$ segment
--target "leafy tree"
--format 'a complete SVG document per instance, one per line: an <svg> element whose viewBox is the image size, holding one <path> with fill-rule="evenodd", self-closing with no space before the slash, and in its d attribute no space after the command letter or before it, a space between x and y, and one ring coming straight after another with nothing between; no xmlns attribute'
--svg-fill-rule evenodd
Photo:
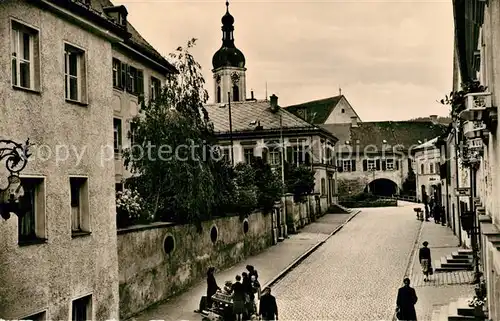
<svg viewBox="0 0 500 321"><path fill-rule="evenodd" d="M258 204L262 209L265 214L269 213L273 208L276 201L279 201L283 193L283 186L281 176L281 172L273 171L270 165L264 162L262 158L257 157L252 165L255 171L255 184L257 188L258 192Z"/></svg>
<svg viewBox="0 0 500 321"><path fill-rule="evenodd" d="M404 194L409 195L414 195L416 192L416 177L415 173L411 167L410 166L408 174L405 180L402 185L402 189Z"/></svg>
<svg viewBox="0 0 500 321"><path fill-rule="evenodd" d="M211 165L213 166L212 171L218 175L214 175L214 181L215 185L214 188L217 192L215 195L212 213L217 216L224 216L237 213L235 197L236 191L236 173L233 167L229 164L225 162L213 162Z"/></svg>
<svg viewBox="0 0 500 321"><path fill-rule="evenodd" d="M314 177L315 173L309 166L290 164L287 162L285 162L285 184L287 192L294 194L294 200L297 202L304 202L304 196L311 194L313 192L315 185L315 179Z"/></svg>
<svg viewBox="0 0 500 321"><path fill-rule="evenodd" d="M204 106L208 98L208 93L203 87L205 82L201 72L201 68L189 51L195 45L196 39L192 39L187 44L186 48L180 47L170 56L179 73L169 75L160 95L155 101L143 101L139 115L132 120L134 145L124 151L125 166L136 176L131 182L141 195L156 220L165 220L196 224L200 229L202 220L209 219L217 206L222 206L225 195L218 195L221 185L230 190L225 177L232 174L228 170L218 170L222 167L210 156L217 141Z"/></svg>
<svg viewBox="0 0 500 321"><path fill-rule="evenodd" d="M467 81L461 84L461 90L455 91L450 92L450 94L445 96L445 98L440 100L439 102L444 105L448 105L452 108L450 113L453 119L456 119L461 111L465 110L466 95L470 93L478 93L486 91L487 87L481 85L479 81Z"/></svg>
<svg viewBox="0 0 500 321"><path fill-rule="evenodd" d="M234 205L237 213L241 216L245 216L249 214L256 208L257 204L257 197L258 191L255 185L255 176L256 172L251 165L243 163L239 163L234 167L235 175L235 203Z"/></svg>

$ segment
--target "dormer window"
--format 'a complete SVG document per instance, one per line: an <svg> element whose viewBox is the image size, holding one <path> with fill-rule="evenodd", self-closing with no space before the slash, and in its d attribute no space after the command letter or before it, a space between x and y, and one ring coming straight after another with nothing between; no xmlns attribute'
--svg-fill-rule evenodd
<svg viewBox="0 0 500 321"><path fill-rule="evenodd" d="M127 17L128 13L124 5L120 6L109 7L103 8L104 12L117 24L123 26L121 27L126 27L127 25ZM86 0L89 1L91 0Z"/></svg>

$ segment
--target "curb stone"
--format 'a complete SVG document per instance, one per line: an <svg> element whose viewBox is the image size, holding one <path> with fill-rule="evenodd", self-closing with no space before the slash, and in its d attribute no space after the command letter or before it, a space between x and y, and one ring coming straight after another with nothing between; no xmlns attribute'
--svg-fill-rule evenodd
<svg viewBox="0 0 500 321"><path fill-rule="evenodd" d="M340 225L323 240L317 243L309 249L289 265L276 276L271 280L262 286L263 290L266 287L271 287L286 276L290 272L303 261L314 252L334 235L338 232L350 221L362 211L360 210L355 210L345 222Z"/></svg>
<svg viewBox="0 0 500 321"><path fill-rule="evenodd" d="M412 275L414 262L416 253L419 248L419 241L421 237L423 228L424 226L423 221L421 221L420 224L419 230L412 249L409 256L407 266L405 270L405 274L404 277L411 277ZM396 312L395 310L392 319L392 321L398 321L397 317L396 316Z"/></svg>

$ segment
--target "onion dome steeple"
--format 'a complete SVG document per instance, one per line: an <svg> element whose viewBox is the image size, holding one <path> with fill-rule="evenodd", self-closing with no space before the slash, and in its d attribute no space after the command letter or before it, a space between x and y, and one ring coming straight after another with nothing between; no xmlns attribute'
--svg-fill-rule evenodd
<svg viewBox="0 0 500 321"><path fill-rule="evenodd" d="M234 67L245 68L245 58L243 54L240 50L235 47L234 42L234 37L233 33L234 29L234 18L229 12L229 3L230 2L226 1L226 11L225 15L221 18L222 26L222 31L223 35L222 42L222 46L214 55L212 60L213 68L217 69L221 67Z"/></svg>

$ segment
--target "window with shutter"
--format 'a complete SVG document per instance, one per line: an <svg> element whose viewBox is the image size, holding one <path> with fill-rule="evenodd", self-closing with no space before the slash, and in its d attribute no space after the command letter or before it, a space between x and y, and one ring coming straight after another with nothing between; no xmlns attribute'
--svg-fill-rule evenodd
<svg viewBox="0 0 500 321"><path fill-rule="evenodd" d="M343 161L341 160L337 160L337 171L339 172L343 172Z"/></svg>
<svg viewBox="0 0 500 321"><path fill-rule="evenodd" d="M380 159L377 159L376 162L376 170L379 171L380 169Z"/></svg>
<svg viewBox="0 0 500 321"><path fill-rule="evenodd" d="M136 94L141 95L145 94L144 93L144 80L143 71L141 70L137 70L136 85Z"/></svg>
<svg viewBox="0 0 500 321"><path fill-rule="evenodd" d="M305 160L304 158L305 165L309 165L307 166L311 165L310 159L310 155L309 151L305 151L304 154L304 156Z"/></svg>
<svg viewBox="0 0 500 321"><path fill-rule="evenodd" d="M120 67L121 75L121 80L119 86L121 89L125 89L126 88L127 80L127 64L123 63L122 62Z"/></svg>
<svg viewBox="0 0 500 321"><path fill-rule="evenodd" d="M291 164L292 163L294 163L294 160L293 155L294 155L292 147L288 146L286 149L286 161Z"/></svg>
<svg viewBox="0 0 500 321"><path fill-rule="evenodd" d="M386 164L386 160L382 160L382 170L385 171L387 169Z"/></svg>
<svg viewBox="0 0 500 321"><path fill-rule="evenodd" d="M356 170L356 160L351 160L351 171L355 172Z"/></svg>
<svg viewBox="0 0 500 321"><path fill-rule="evenodd" d="M135 67L129 66L128 67L128 73L127 77L128 81L127 87L127 91L132 94L136 94L137 92L137 86L136 88L137 82L137 70Z"/></svg>
<svg viewBox="0 0 500 321"><path fill-rule="evenodd" d="M114 58L113 59L112 64L113 64L112 68L113 76L113 86L117 88L120 88L121 84L121 63L118 59Z"/></svg>
<svg viewBox="0 0 500 321"><path fill-rule="evenodd" d="M368 169L368 163L366 159L364 160L363 161L363 171L367 171Z"/></svg>
<svg viewBox="0 0 500 321"><path fill-rule="evenodd" d="M399 160L395 160L396 170L399 170L400 166L400 162L403 162Z"/></svg>

